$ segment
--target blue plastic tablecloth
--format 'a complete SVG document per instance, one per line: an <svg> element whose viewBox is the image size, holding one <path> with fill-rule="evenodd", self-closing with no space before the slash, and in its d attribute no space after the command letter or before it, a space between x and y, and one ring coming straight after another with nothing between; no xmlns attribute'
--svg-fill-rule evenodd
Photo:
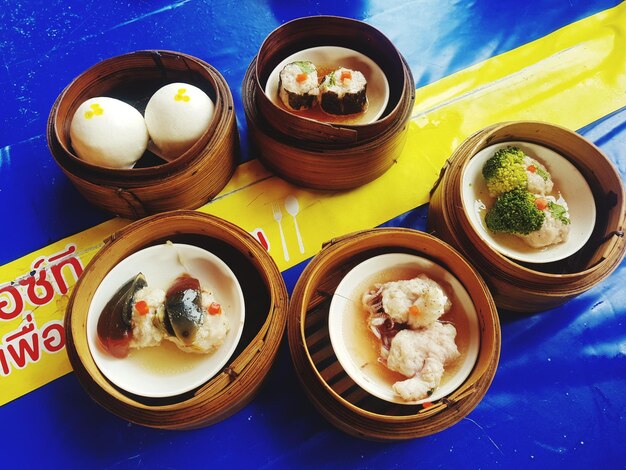
<svg viewBox="0 0 626 470"><path fill-rule="evenodd" d="M626 466L626 266L624 262L606 281L557 309L532 316L500 312L502 327L502 354L495 380L482 402L466 419L436 435L401 443L372 443L345 435L321 418L300 389L284 340L276 362L256 400L232 417L206 429L179 432L157 430L130 424L93 403L72 373L0 408L3 437L0 441L0 468L252 468L328 467L333 468L488 468L501 465L507 468L613 468ZM612 0L524 1L481 0L472 2L425 0L389 2L371 1L298 2L181 0L177 2L88 0L82 2L1 0L0 9L0 205L2 212L0 265L110 218L85 202L55 164L46 146L45 124L54 99L71 79L101 59L140 49L165 49L181 51L204 59L222 72L234 95L244 159L254 158L246 143L247 134L241 96L241 84L245 70L268 33L287 20L307 15L330 14L362 19L384 32L406 57L418 87L543 36L563 26L619 4ZM600 147L626 177L626 109L622 109L577 131ZM390 221L388 225L425 229L426 205ZM283 273L291 291L305 263Z"/></svg>

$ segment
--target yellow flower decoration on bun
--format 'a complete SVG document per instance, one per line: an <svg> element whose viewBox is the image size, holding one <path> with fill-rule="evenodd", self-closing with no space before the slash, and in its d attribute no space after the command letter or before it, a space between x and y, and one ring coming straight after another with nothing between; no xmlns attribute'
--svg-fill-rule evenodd
<svg viewBox="0 0 626 470"><path fill-rule="evenodd" d="M182 101L186 102L190 101L190 96L189 96L185 94L187 90L184 88L180 88L179 87L178 92L174 97L174 101Z"/></svg>
<svg viewBox="0 0 626 470"><path fill-rule="evenodd" d="M91 119L92 117L101 115L105 112L104 111L98 103L92 103L90 107L91 109L85 112L85 118L87 119Z"/></svg>

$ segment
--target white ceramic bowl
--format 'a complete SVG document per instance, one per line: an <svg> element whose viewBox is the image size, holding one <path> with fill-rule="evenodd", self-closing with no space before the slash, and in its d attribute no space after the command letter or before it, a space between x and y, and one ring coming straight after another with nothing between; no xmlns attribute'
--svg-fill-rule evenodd
<svg viewBox="0 0 626 470"><path fill-rule="evenodd" d="M368 124L374 122L383 114L389 99L389 85L383 70L372 60L363 54L348 48L333 46L320 46L303 50L293 54L285 59L271 72L266 84L265 92L275 105L279 106L293 114L314 119L323 122L332 122L348 124ZM362 72L367 82L367 91L368 107L364 113L347 118L340 116L333 116L320 112L314 114L307 111L292 111L283 105L278 95L279 74L287 64L296 61L311 61L318 67L340 68L341 66Z"/></svg>
<svg viewBox="0 0 626 470"><path fill-rule="evenodd" d="M245 312L243 293L235 275L221 259L209 252L196 246L181 244L163 244L149 247L132 254L114 267L105 277L97 289L90 305L87 320L88 345L93 358L100 371L113 383L125 391L141 396L154 398L175 396L190 391L206 382L223 368L235 350L243 331ZM199 280L201 286L211 290L222 307L223 314L228 316L230 329L223 344L213 354L199 354L183 352L167 340L158 346L131 351L128 357L122 359L111 356L98 346L97 323L104 306L120 287L140 271L145 275L149 287L165 289L181 274L188 273Z"/></svg>
<svg viewBox="0 0 626 470"><path fill-rule="evenodd" d="M537 144L516 141L497 143L483 149L470 159L462 176L462 204L476 233L488 244L503 255L515 260L531 263L546 263L561 260L573 254L583 247L593 232L596 216L595 204L592 192L584 177L567 159L550 149ZM485 227L484 218L486 211L493 203L494 198L489 195L482 174L482 169L485 163L496 151L510 145L519 147L529 156L544 164L554 180L554 188L552 195L558 196L557 191L561 193L568 205L571 223L568 238L565 242L541 248L531 248L512 234L501 234L495 235Z"/></svg>
<svg viewBox="0 0 626 470"><path fill-rule="evenodd" d="M448 271L439 265L423 257L402 253L389 253L370 258L354 267L340 282L331 301L328 323L330 338L336 356L345 371L358 385L371 394L389 402L411 405L438 400L448 395L464 383L471 372L477 359L480 346L480 338L477 313L473 303L466 290L458 280ZM456 343L462 356L453 364L448 367L441 384L430 397L417 401L406 401L394 392L392 386L394 382L386 368L377 361L379 342L367 326L367 314L363 308L361 301L362 295L376 283L412 278L423 273L440 284L453 304L450 311L441 317L440 321L451 321L457 329Z"/></svg>

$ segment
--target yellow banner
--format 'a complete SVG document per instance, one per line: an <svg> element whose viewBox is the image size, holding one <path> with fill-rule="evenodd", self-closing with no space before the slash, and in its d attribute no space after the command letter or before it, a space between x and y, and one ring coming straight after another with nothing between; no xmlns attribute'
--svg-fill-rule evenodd
<svg viewBox="0 0 626 470"><path fill-rule="evenodd" d="M71 289L86 265L102 246L105 238L129 222L121 219L114 219L18 259L1 268L0 299L0 405L39 387L72 370L65 350L65 333L62 327L63 317Z"/></svg>
<svg viewBox="0 0 626 470"><path fill-rule="evenodd" d="M241 165L227 186L215 200L199 209L232 221L255 235L267 248L282 271L316 254L324 241L349 232L373 227L428 201L428 193L445 161L463 139L480 129L499 121L528 119L546 121L577 129L626 105L626 61L622 59L626 46L626 3L570 25L550 35L450 76L418 90L407 142L397 164L378 180L352 191L329 193L298 188L267 172L257 160ZM61 324L70 289L88 262L102 245L102 240L129 222L121 219L114 219L0 267L0 406L70 371L70 366L64 349L65 339Z"/></svg>

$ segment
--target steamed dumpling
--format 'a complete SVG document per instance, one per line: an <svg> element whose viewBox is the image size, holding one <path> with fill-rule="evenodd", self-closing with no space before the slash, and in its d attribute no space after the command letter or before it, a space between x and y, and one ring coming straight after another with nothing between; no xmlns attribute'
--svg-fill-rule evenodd
<svg viewBox="0 0 626 470"><path fill-rule="evenodd" d="M536 160L526 155L523 160L526 174L528 179L527 184L527 190L532 193L542 195L546 195L552 192L554 183L553 182L550 174L544 166Z"/></svg>
<svg viewBox="0 0 626 470"><path fill-rule="evenodd" d="M389 369L400 373L409 379L393 383L393 390L405 400L420 400L427 397L439 386L445 370L444 366L460 356L455 340L456 334L456 328L451 324L436 321L427 327L415 330L407 329L399 331L392 341L390 349L386 358L386 364ZM383 356L387 353L383 348L381 352Z"/></svg>
<svg viewBox="0 0 626 470"><path fill-rule="evenodd" d="M212 101L204 91L192 85L183 83L172 83L161 88L150 98L145 111L145 120L151 139L164 157L173 158L180 156L196 142L208 128L214 113L214 105Z"/></svg>
<svg viewBox="0 0 626 470"><path fill-rule="evenodd" d="M382 285L382 305L385 313L389 315L395 322L406 323L412 328L424 327L430 325L446 312L450 307L450 301L439 284L424 275L420 275L414 279L389 282Z"/></svg>
<svg viewBox="0 0 626 470"><path fill-rule="evenodd" d="M569 234L571 223L567 203L560 194L558 200L553 196L548 196L542 197L549 203L555 204L551 207L549 206L543 209L545 216L540 228L525 235L521 234L515 234L533 248L540 248L567 241ZM535 195L537 198L541 195Z"/></svg>
<svg viewBox="0 0 626 470"><path fill-rule="evenodd" d="M95 165L113 168L131 168L143 154L146 149L148 141L148 133L144 119L140 112L130 105L117 99L106 97L96 97L87 100L79 106L74 115L70 127L70 134L71 144L78 157Z"/></svg>

